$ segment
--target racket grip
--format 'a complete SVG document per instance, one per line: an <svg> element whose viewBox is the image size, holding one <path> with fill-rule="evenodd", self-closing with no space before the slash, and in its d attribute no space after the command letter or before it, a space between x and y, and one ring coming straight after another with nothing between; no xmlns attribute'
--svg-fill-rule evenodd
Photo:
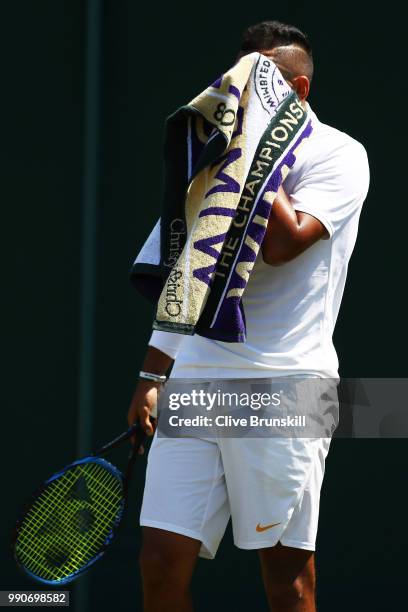
<svg viewBox="0 0 408 612"><path fill-rule="evenodd" d="M136 436L139 446L145 437L146 435L144 431L139 422L135 422L129 429L118 436L108 443L91 453L92 456L97 456L105 453L120 445L131 437ZM139 439L142 440L140 443Z"/></svg>

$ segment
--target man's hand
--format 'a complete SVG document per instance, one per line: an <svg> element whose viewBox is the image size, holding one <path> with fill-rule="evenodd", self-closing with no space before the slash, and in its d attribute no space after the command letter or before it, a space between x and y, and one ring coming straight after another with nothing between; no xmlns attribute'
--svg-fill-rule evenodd
<svg viewBox="0 0 408 612"><path fill-rule="evenodd" d="M292 260L320 239L328 238L328 233L326 228L318 219L307 213L295 211L289 199L281 186L278 191L272 207L265 236L262 245L262 255L265 262L270 265L277 266Z"/></svg>
<svg viewBox="0 0 408 612"><path fill-rule="evenodd" d="M139 422L147 435L151 436L154 432L154 426L151 419L152 413L155 417L158 397L162 384L148 380L139 380L132 398L128 413L128 423L131 427L134 423ZM156 374L165 374L173 363L173 359L166 354L152 346L149 346L143 363L142 370L148 372ZM144 450L142 445L138 453L142 454ZM133 445L136 442L133 436L131 439Z"/></svg>
<svg viewBox="0 0 408 612"><path fill-rule="evenodd" d="M147 435L151 436L154 432L154 427L150 417L156 414L156 409L158 398L159 389L162 383L157 383L145 380L140 380L137 385L131 401L128 413L128 423L131 427L134 423L139 422ZM140 454L143 454L143 447L140 448ZM132 445L136 441L132 438Z"/></svg>

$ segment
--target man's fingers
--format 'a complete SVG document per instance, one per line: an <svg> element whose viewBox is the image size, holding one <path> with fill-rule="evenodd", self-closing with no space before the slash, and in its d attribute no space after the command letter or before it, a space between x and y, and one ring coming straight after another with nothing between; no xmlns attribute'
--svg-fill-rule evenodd
<svg viewBox="0 0 408 612"><path fill-rule="evenodd" d="M128 423L130 427L135 424L139 422L141 428L145 434L149 436L153 436L155 428L155 420L151 413L150 409L146 404L142 408L132 409L129 411L128 418ZM135 446L138 444L138 435L135 431L135 435L131 436L130 440L132 445ZM143 454L144 450L143 448L139 453L139 454Z"/></svg>
<svg viewBox="0 0 408 612"><path fill-rule="evenodd" d="M152 424L150 420L150 412L147 407L144 410L144 414L141 420L141 424L146 434L150 436L154 434L154 429Z"/></svg>
<svg viewBox="0 0 408 612"><path fill-rule="evenodd" d="M145 432L148 436L152 436L154 432L154 430L149 417L145 417L147 418L142 422L142 426Z"/></svg>

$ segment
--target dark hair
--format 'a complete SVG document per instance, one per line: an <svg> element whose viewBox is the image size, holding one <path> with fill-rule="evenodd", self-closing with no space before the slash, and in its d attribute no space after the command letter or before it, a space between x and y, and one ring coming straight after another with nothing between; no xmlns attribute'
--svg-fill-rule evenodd
<svg viewBox="0 0 408 612"><path fill-rule="evenodd" d="M262 49L271 49L278 46L296 45L305 50L309 57L312 57L312 51L310 43L306 35L293 25L285 24L278 21L265 21L248 27L244 32L242 38L241 50L250 51L254 51Z"/></svg>
<svg viewBox="0 0 408 612"><path fill-rule="evenodd" d="M305 62L307 66L310 77L313 73L313 60L312 49L307 35L294 26L276 21L265 21L248 27L243 33L242 38L241 51L250 52L276 48L276 47L293 45L301 49L306 53Z"/></svg>

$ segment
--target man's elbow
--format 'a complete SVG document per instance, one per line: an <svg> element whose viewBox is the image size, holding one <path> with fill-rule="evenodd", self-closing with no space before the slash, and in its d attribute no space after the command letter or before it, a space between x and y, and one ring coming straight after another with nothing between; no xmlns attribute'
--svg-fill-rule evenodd
<svg viewBox="0 0 408 612"><path fill-rule="evenodd" d="M276 267L281 266L295 258L297 254L288 249L268 248L262 248L262 256L265 263L272 266Z"/></svg>

